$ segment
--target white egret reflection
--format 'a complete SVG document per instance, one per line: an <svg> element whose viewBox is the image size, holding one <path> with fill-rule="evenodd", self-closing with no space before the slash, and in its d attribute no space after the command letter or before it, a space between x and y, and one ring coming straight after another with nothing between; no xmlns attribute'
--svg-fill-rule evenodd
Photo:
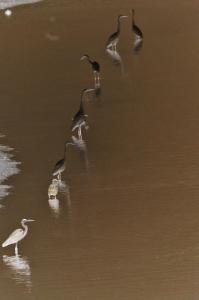
<svg viewBox="0 0 199 300"><path fill-rule="evenodd" d="M32 4L43 1L44 0L0 0L0 9L3 9L1 10L5 9L21 5Z"/></svg>
<svg viewBox="0 0 199 300"><path fill-rule="evenodd" d="M29 263L27 258L25 257L19 256L21 255L11 256L3 255L3 262L9 269L11 271L12 277L18 284L23 284L27 287L29 292L31 291L32 284L31 279L31 271Z"/></svg>
<svg viewBox="0 0 199 300"><path fill-rule="evenodd" d="M13 149L7 146L0 145L0 200L5 197L8 196L10 187L12 187L8 185L4 185L3 182L9 178L11 176L19 173L20 170L19 170L18 166L20 163L13 160L13 155L10 153Z"/></svg>

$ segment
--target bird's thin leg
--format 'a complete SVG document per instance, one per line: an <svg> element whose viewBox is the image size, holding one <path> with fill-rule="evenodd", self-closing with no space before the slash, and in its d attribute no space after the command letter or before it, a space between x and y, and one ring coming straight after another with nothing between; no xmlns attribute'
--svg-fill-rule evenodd
<svg viewBox="0 0 199 300"><path fill-rule="evenodd" d="M97 78L95 73L94 75L94 83L95 89L97 86Z"/></svg>
<svg viewBox="0 0 199 300"><path fill-rule="evenodd" d="M82 141L82 126L80 126L80 138Z"/></svg>
<svg viewBox="0 0 199 300"><path fill-rule="evenodd" d="M100 86L100 74L98 72L98 86Z"/></svg>
<svg viewBox="0 0 199 300"><path fill-rule="evenodd" d="M81 126L79 126L78 131L78 135L79 139L82 139Z"/></svg>
<svg viewBox="0 0 199 300"><path fill-rule="evenodd" d="M18 246L16 242L15 247L15 255L18 256Z"/></svg>

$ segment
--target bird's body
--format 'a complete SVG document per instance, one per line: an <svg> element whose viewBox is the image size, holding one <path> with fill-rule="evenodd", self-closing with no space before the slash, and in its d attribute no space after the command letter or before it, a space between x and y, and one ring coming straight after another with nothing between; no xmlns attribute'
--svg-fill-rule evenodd
<svg viewBox="0 0 199 300"><path fill-rule="evenodd" d="M82 60L87 59L87 60L90 64L92 68L93 73L94 75L95 87L99 87L100 85L100 66L98 62L93 60L94 59L92 59L86 54L82 56L81 59Z"/></svg>
<svg viewBox="0 0 199 300"><path fill-rule="evenodd" d="M27 219L22 219L21 224L23 228L23 229L21 228L17 229L11 233L7 239L6 239L2 245L2 247L6 247L12 244L15 244L15 254L18 255L18 248L17 244L27 235L28 231L28 225L27 227L26 222L30 222L35 220Z"/></svg>
<svg viewBox="0 0 199 300"><path fill-rule="evenodd" d="M143 38L143 34L140 28L135 24L135 19L134 21L135 17L134 18L135 14L135 11L136 10L132 9L132 31L134 32L135 36L135 43L142 40Z"/></svg>
<svg viewBox="0 0 199 300"><path fill-rule="evenodd" d="M62 171L63 173L66 167L65 160L65 158L64 158L60 160L55 164L55 166L53 170L53 176L56 176L60 174L61 176ZM60 179L59 177L58 179Z"/></svg>
<svg viewBox="0 0 199 300"><path fill-rule="evenodd" d="M117 31L110 35L110 36L107 41L106 45L106 49L112 48L112 50L116 51L118 42L119 42L120 36L120 30L121 24L120 26L120 21L122 18L126 18L129 16L120 15L118 16L117 27Z"/></svg>
<svg viewBox="0 0 199 300"><path fill-rule="evenodd" d="M82 90L81 97L80 107L78 111L75 115L72 120L71 129L73 133L78 127L78 136L81 140L82 138L82 127L83 125L86 129L86 118L87 116L84 111L83 102L83 98L84 94L90 91L92 91L95 89L87 89L87 88Z"/></svg>
<svg viewBox="0 0 199 300"><path fill-rule="evenodd" d="M67 141L65 144L64 155L64 157L56 163L52 173L54 175L52 176L57 176L57 178L60 182L61 178L61 172L62 174L65 170L66 166L66 149L68 145L72 144L72 143Z"/></svg>
<svg viewBox="0 0 199 300"><path fill-rule="evenodd" d="M58 181L57 179L53 179L51 184L49 186L48 191L48 195L49 199L52 197L56 198L56 197L58 193Z"/></svg>

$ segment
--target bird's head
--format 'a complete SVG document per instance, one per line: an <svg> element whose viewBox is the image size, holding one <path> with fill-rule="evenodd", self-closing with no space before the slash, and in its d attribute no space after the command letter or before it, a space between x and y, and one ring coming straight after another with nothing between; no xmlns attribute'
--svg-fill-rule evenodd
<svg viewBox="0 0 199 300"><path fill-rule="evenodd" d="M81 59L81 61L85 59L89 59L89 56L86 54L85 54L81 57L80 61Z"/></svg>
<svg viewBox="0 0 199 300"><path fill-rule="evenodd" d="M26 218L22 219L21 223L32 222L36 220L31 219L24 219Z"/></svg>
<svg viewBox="0 0 199 300"><path fill-rule="evenodd" d="M124 15L119 15L118 18L119 20L123 18L128 18L128 16Z"/></svg>

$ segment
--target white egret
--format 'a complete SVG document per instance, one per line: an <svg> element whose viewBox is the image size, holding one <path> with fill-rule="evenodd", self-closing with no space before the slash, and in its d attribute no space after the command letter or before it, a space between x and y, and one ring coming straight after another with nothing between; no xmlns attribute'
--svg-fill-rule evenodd
<svg viewBox="0 0 199 300"><path fill-rule="evenodd" d="M23 228L24 229L19 228L12 232L9 236L4 242L2 245L2 247L6 247L10 245L15 244L15 255L18 255L18 242L19 242L27 235L28 231L28 226L26 224L27 222L31 222L35 220L29 219L22 219L21 224Z"/></svg>

